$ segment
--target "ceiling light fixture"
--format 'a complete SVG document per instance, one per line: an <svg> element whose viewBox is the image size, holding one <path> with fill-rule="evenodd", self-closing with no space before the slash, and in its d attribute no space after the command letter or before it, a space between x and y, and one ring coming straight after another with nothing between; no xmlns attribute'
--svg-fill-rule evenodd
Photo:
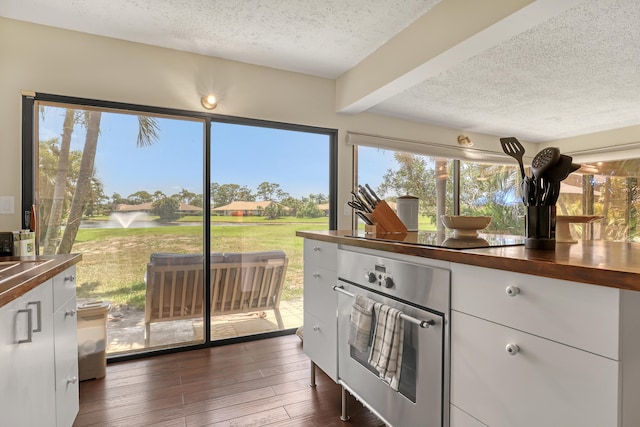
<svg viewBox="0 0 640 427"><path fill-rule="evenodd" d="M216 108L217 104L217 100L215 96L213 95L206 95L201 98L201 103L203 107L209 110L212 110Z"/></svg>
<svg viewBox="0 0 640 427"><path fill-rule="evenodd" d="M466 147L472 147L474 144L467 135L459 135L457 139L459 145Z"/></svg>

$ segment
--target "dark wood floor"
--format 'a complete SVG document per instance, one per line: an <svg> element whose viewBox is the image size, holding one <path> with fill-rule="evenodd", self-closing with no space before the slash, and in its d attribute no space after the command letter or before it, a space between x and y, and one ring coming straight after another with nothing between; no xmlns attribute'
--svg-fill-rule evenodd
<svg viewBox="0 0 640 427"><path fill-rule="evenodd" d="M310 362L302 350L301 341L294 335L283 337L154 357L108 365L106 377L99 380L84 381L80 385L80 410L74 426L153 426L176 427L209 426L337 426L347 427L384 425L377 418L351 397L349 401L351 420L346 423L340 422L341 400L340 388L318 369L316 388L309 387Z"/></svg>

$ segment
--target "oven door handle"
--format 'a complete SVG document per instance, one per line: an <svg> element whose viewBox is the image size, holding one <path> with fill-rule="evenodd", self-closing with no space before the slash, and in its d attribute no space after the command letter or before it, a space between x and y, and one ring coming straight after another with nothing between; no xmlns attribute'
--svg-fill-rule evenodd
<svg viewBox="0 0 640 427"><path fill-rule="evenodd" d="M407 315L401 312L400 317L404 320L417 325L423 328L427 328L436 324L436 320L432 319L426 320L418 319L412 316ZM345 290L343 286L334 285L333 288L334 291L341 293L352 298L355 298L355 294L349 292Z"/></svg>

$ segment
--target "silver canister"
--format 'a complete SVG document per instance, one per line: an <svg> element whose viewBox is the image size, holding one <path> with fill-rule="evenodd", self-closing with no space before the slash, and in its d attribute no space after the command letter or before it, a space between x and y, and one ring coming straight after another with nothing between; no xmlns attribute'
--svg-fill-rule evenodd
<svg viewBox="0 0 640 427"><path fill-rule="evenodd" d="M419 201L418 197L407 195L396 198L397 215L407 228L407 231L418 231L418 215Z"/></svg>

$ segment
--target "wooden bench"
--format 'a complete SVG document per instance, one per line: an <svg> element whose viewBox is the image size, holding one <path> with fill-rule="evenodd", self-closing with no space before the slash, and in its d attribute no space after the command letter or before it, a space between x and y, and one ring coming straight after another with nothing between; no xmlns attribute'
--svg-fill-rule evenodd
<svg viewBox="0 0 640 427"><path fill-rule="evenodd" d="M273 310L280 329L284 328L279 308L288 261L284 251L266 251L263 252L212 254L210 264L211 316ZM204 310L203 299L203 273L204 259L202 255L185 254L153 253L147 266L146 279L145 324L145 345L149 347L151 323L203 317Z"/></svg>

